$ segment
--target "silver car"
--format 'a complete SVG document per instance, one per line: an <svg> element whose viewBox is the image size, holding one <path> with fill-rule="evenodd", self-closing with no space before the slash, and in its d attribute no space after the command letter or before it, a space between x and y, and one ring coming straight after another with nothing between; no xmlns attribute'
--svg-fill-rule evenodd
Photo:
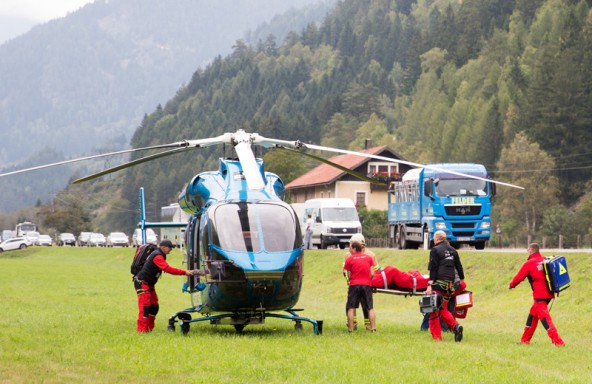
<svg viewBox="0 0 592 384"><path fill-rule="evenodd" d="M18 249L25 249L26 247L31 245L28 240L24 237L14 237L0 242L0 252Z"/></svg>
<svg viewBox="0 0 592 384"><path fill-rule="evenodd" d="M37 245L42 246L51 246L53 245L53 241L51 237L48 235L39 235L39 237L37 241Z"/></svg>
<svg viewBox="0 0 592 384"><path fill-rule="evenodd" d="M128 247L129 245L129 239L127 235L125 233L121 232L112 232L107 236L106 245L106 246L111 247L119 246L124 247Z"/></svg>
<svg viewBox="0 0 592 384"><path fill-rule="evenodd" d="M106 239L104 235L100 233L92 233L90 237L88 245L92 247L104 247L106 244Z"/></svg>

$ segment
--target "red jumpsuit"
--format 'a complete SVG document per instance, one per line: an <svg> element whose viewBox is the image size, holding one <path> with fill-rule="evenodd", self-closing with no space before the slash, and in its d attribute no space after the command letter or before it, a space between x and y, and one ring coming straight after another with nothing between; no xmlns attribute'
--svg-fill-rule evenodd
<svg viewBox="0 0 592 384"><path fill-rule="evenodd" d="M510 289L514 288L521 283L524 279L528 278L532 289L534 302L529 312L524 332L521 339L521 343L528 345L537 327L539 320L541 321L553 343L558 346L563 346L564 342L559 335L548 310L548 304L554 297L554 293L550 292L547 286L546 278L543 269L543 265L544 257L538 252L530 255L528 259L521 268L509 284Z"/></svg>
<svg viewBox="0 0 592 384"><path fill-rule="evenodd" d="M406 290L412 291L415 283L415 290L420 291L425 291L427 287L428 278L424 277L419 271L412 271L404 272L392 266L387 266L375 272L372 282L372 287L375 288L387 289Z"/></svg>
<svg viewBox="0 0 592 384"><path fill-rule="evenodd" d="M173 275L186 275L186 270L171 267L166 261L166 255L160 249L156 249L147 259L143 267L134 280L134 285L137 293L139 312L137 322L137 332L149 332L153 330L155 322L155 318L159 309L158 297L155 288L155 284L163 271Z"/></svg>

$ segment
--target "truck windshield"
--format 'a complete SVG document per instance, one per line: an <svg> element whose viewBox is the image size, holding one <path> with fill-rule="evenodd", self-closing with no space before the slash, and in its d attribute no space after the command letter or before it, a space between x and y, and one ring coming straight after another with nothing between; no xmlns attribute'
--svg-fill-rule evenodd
<svg viewBox="0 0 592 384"><path fill-rule="evenodd" d="M210 214L211 224L211 234L213 243L227 250L246 252L259 252L264 250L269 252L290 251L300 246L302 241L300 229L296 224L295 216L286 206L273 203L251 203L241 202L239 203L223 203L214 208Z"/></svg>
<svg viewBox="0 0 592 384"><path fill-rule="evenodd" d="M334 207L332 208L324 208L322 214L323 212L323 220L328 221L359 221L356 209L352 207Z"/></svg>
<svg viewBox="0 0 592 384"><path fill-rule="evenodd" d="M437 196L486 196L486 182L482 180L472 179L449 178L439 179L436 189Z"/></svg>

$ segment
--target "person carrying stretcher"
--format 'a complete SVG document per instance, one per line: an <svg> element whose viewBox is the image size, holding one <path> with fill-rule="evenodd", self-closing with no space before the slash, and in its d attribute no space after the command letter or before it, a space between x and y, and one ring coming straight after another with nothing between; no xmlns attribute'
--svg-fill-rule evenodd
<svg viewBox="0 0 592 384"><path fill-rule="evenodd" d="M430 313L429 322L429 329L434 340L442 341L442 330L440 320L443 320L454 333L456 342L462 341L463 337L463 326L459 324L448 309L448 303L453 297L459 287L454 283L458 274L459 283L464 283L464 273L460 258L457 252L446 240L446 233L443 231L436 231L434 235L434 246L430 252L428 268L430 272L430 278L426 292L427 295L434 293L442 295L443 303L440 309Z"/></svg>

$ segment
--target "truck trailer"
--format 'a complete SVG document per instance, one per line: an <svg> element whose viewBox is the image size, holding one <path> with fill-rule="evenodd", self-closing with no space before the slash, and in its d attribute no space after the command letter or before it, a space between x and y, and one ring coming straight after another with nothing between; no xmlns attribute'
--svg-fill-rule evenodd
<svg viewBox="0 0 592 384"><path fill-rule="evenodd" d="M393 188L388 191L388 213L389 239L392 246L400 249L417 248L422 244L427 250L433 242L434 233L439 230L444 231L451 244L457 248L464 243L473 246L477 249L484 249L491 232L491 200L495 194L495 184L482 180L465 177L446 172L447 170L487 179L487 171L483 165L468 163L440 163L426 165L426 168L418 168L407 171L400 182L393 183Z"/></svg>

